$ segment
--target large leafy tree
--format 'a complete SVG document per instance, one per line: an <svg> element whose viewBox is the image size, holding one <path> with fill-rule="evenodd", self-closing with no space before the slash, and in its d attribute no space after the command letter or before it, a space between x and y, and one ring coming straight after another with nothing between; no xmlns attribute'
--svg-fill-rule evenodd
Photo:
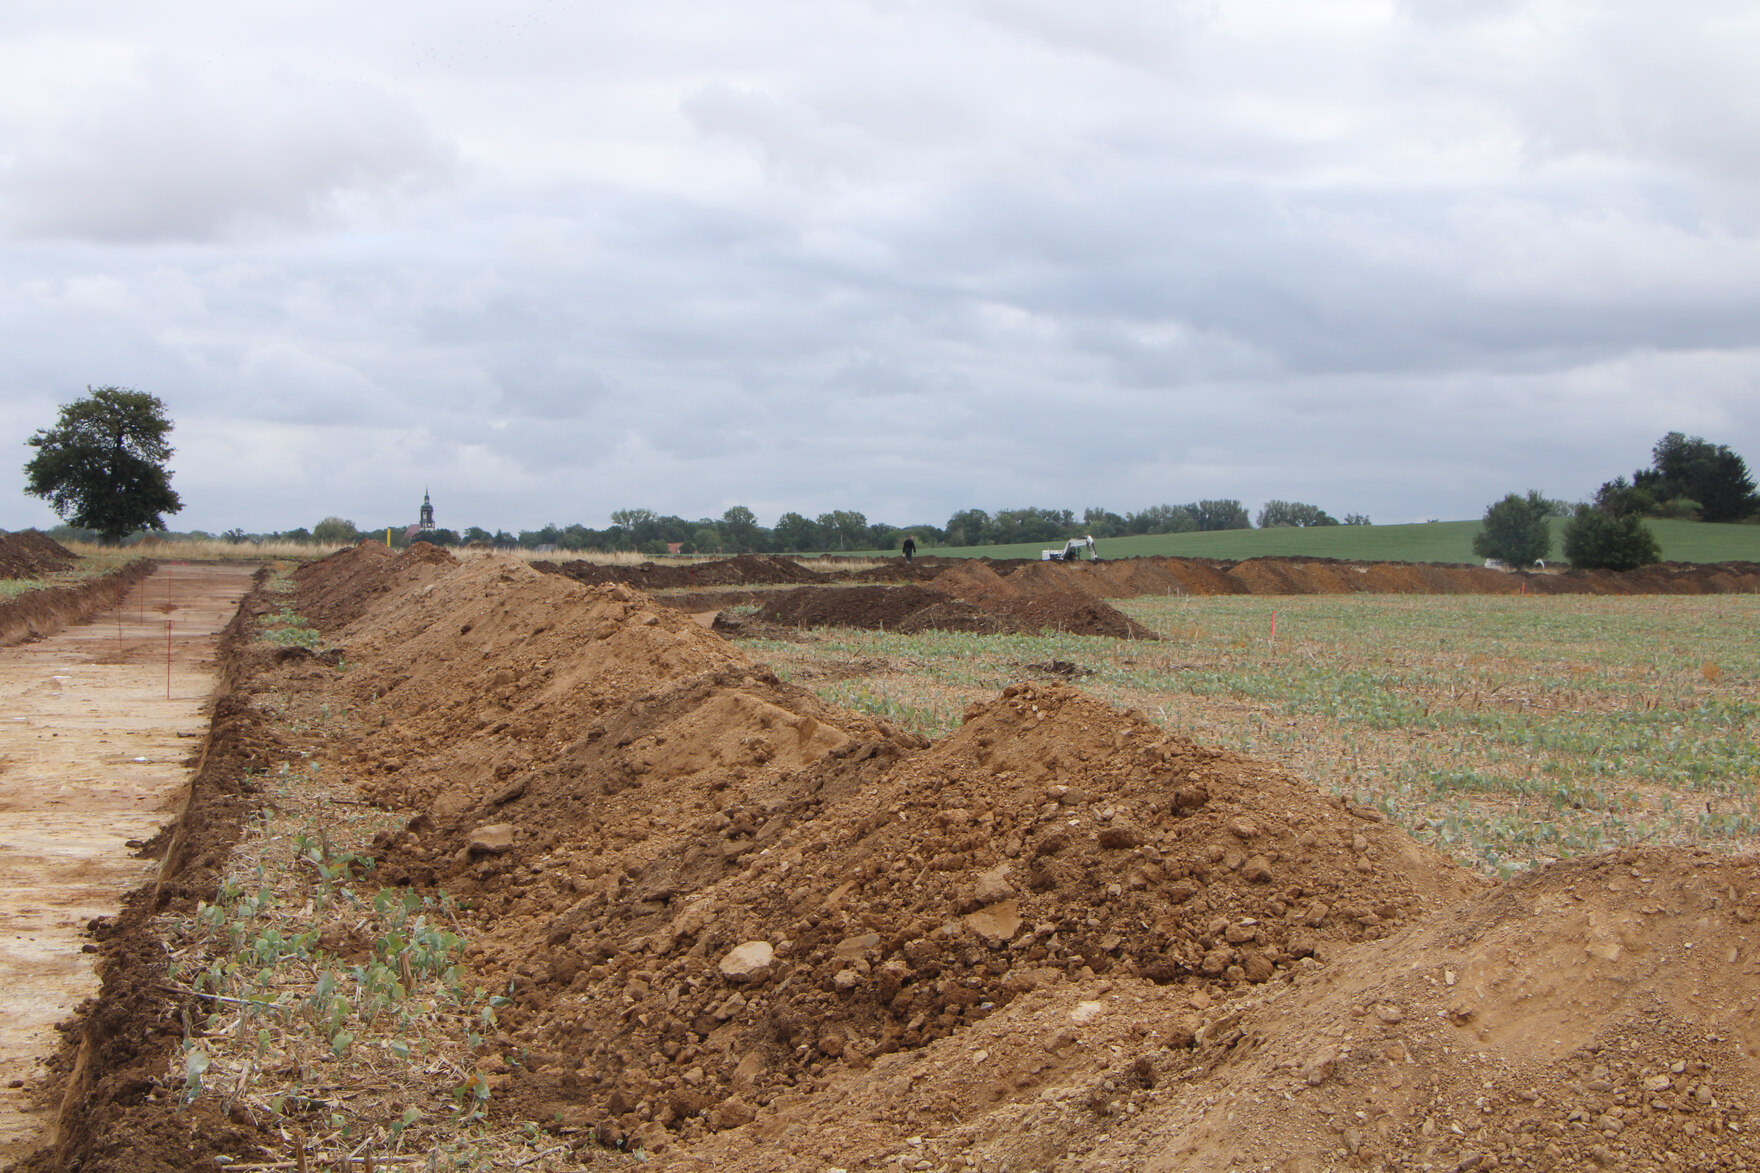
<svg viewBox="0 0 1760 1173"><path fill-rule="evenodd" d="M318 543L330 545L351 545L359 542L364 537L352 521L336 516L328 516L314 526L312 532L313 539Z"/></svg>
<svg viewBox="0 0 1760 1173"><path fill-rule="evenodd" d="M1216 500L1203 500L1188 504L1184 508L1195 517L1199 531L1214 531L1252 528L1249 513L1238 499L1220 499Z"/></svg>
<svg viewBox="0 0 1760 1173"><path fill-rule="evenodd" d="M167 463L174 450L166 440L173 426L159 397L130 389L108 386L88 390L87 396L62 407L55 427L39 431L25 442L37 451L25 466L26 492L42 498L69 524L96 531L111 544L139 529L165 530L164 514L181 511L179 495L171 489Z"/></svg>
<svg viewBox="0 0 1760 1173"><path fill-rule="evenodd" d="M1659 508L1679 499L1697 504L1702 519L1711 523L1740 521L1760 508L1760 497L1743 458L1723 445L1713 445L1702 438L1671 431L1653 447L1653 469L1638 471L1633 478L1635 487L1646 492Z"/></svg>
<svg viewBox="0 0 1760 1173"><path fill-rule="evenodd" d="M1335 526L1339 524L1337 520L1318 507L1307 503L1274 499L1266 502L1260 512L1257 521L1258 528Z"/></svg>
<svg viewBox="0 0 1760 1173"><path fill-rule="evenodd" d="M761 542L761 529L758 525L755 513L747 506L737 505L727 509L717 527L719 540L729 546L736 552L749 552L759 549Z"/></svg>
<svg viewBox="0 0 1760 1173"><path fill-rule="evenodd" d="M818 549L821 544L820 531L814 522L798 512L786 512L779 518L773 532L778 545L783 551L806 551Z"/></svg>
<svg viewBox="0 0 1760 1173"><path fill-rule="evenodd" d="M1525 568L1550 554L1552 538L1548 522L1554 503L1532 489L1526 496L1513 493L1487 507L1480 533L1473 538L1473 549L1480 557L1499 560L1512 567Z"/></svg>

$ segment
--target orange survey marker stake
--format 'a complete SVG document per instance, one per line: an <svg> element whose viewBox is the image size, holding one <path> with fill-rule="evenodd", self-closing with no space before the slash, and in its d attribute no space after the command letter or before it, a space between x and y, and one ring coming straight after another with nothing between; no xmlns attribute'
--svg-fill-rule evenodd
<svg viewBox="0 0 1760 1173"><path fill-rule="evenodd" d="M1270 650L1274 655L1275 651L1277 622L1277 613L1275 609L1271 611L1270 630Z"/></svg>
<svg viewBox="0 0 1760 1173"><path fill-rule="evenodd" d="M172 659L172 631L173 621L167 618L166 626L167 670L167 700L171 699Z"/></svg>

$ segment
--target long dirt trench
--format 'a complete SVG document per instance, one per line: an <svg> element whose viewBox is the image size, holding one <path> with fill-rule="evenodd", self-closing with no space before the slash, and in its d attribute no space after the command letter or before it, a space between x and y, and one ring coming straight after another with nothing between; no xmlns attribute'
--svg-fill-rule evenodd
<svg viewBox="0 0 1760 1173"><path fill-rule="evenodd" d="M250 586L255 564L164 564L91 621L37 642L0 650L0 1166L31 1150L50 1121L32 1107L32 1087L42 1072L38 1060L56 1047L54 1026L98 986L83 930L90 919L116 913L123 894L149 879L154 863L138 858L130 845L149 838L171 817L189 782L189 759L206 724L215 679L217 639Z"/></svg>

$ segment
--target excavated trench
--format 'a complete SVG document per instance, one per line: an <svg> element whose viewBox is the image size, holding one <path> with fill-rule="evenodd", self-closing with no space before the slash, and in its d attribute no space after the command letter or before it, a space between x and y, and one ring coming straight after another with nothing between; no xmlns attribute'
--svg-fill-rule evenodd
<svg viewBox="0 0 1760 1173"><path fill-rule="evenodd" d="M136 850L175 815L188 786L190 757L201 745L214 681L216 639L250 585L254 566L238 564L168 564L117 591L115 583L103 586L103 610L36 642L0 649L0 719L6 734L0 749L0 995L0 1160L18 1156L38 1139L47 1120L36 1092L44 1074L37 1061L56 1047L55 1025L98 988L86 926L117 912L123 895L150 877L155 866ZM45 597L33 601L36 616L61 615L70 603Z"/></svg>

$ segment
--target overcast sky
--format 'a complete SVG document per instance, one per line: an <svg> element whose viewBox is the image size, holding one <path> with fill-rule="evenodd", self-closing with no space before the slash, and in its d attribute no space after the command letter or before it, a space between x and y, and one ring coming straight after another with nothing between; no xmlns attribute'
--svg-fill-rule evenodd
<svg viewBox="0 0 1760 1173"><path fill-rule="evenodd" d="M46 505L22 494L24 440L89 385L121 384L161 396L175 421L176 528L280 530L339 514L364 525L411 520L427 486L442 525L534 528L548 521L605 526L610 510L634 505L695 518L748 504L767 525L784 511L862 510L872 520L943 523L956 508L1141 506L1211 497L1296 499L1386 522L1473 517L1510 489L1582 499L1674 429L1728 444L1760 466L1760 9L1749 3L1287 0L735 0L695 3L266 0L251 4L10 0L0 11L0 448L0 528L54 524Z"/></svg>

